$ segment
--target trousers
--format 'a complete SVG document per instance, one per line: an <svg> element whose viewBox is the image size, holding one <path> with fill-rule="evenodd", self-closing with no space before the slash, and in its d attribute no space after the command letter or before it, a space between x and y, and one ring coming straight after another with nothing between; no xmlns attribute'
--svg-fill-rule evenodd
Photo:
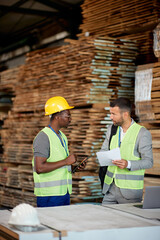
<svg viewBox="0 0 160 240"><path fill-rule="evenodd" d="M70 205L70 196L68 192L66 195L62 196L51 196L37 197L37 207L52 207L59 206Z"/></svg>
<svg viewBox="0 0 160 240"><path fill-rule="evenodd" d="M121 189L116 186L114 180L109 189L104 196L102 203L102 205L115 204L121 204L128 203L141 202L141 199L128 199L124 198L120 190Z"/></svg>

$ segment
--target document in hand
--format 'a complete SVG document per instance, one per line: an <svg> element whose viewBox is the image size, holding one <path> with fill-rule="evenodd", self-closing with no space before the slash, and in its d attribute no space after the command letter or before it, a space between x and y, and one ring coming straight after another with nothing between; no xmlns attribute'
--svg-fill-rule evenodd
<svg viewBox="0 0 160 240"><path fill-rule="evenodd" d="M121 160L120 149L121 148L117 148L107 151L101 151L96 153L100 166L109 166L113 165L114 166L114 164L112 162L112 160Z"/></svg>

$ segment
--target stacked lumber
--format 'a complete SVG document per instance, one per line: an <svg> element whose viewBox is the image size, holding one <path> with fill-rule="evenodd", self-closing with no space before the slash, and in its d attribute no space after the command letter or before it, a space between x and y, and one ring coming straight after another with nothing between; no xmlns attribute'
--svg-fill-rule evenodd
<svg viewBox="0 0 160 240"><path fill-rule="evenodd" d="M1 91L8 93L12 92L13 94L15 91L16 87L18 83L17 78L18 80L20 76L19 75L23 73L23 66L21 66L19 67L14 68L7 70L6 70L0 73L0 79Z"/></svg>
<svg viewBox="0 0 160 240"><path fill-rule="evenodd" d="M157 58L155 56L153 49L154 42L153 39L153 30L149 30L151 31L140 32L131 34L128 34L122 37L125 39L129 39L137 42L137 43L139 54L136 61L136 64L147 64L155 62L157 62Z"/></svg>
<svg viewBox="0 0 160 240"><path fill-rule="evenodd" d="M7 170L7 181L6 186L15 187L19 188L20 186L18 176L18 168L16 167L9 167Z"/></svg>
<svg viewBox="0 0 160 240"><path fill-rule="evenodd" d="M159 63L150 64L139 66L137 67L136 76L135 91L135 95L136 111L140 119L140 121L149 121L153 123L159 123L160 121L160 93L159 95L160 89L160 63L158 62Z"/></svg>
<svg viewBox="0 0 160 240"><path fill-rule="evenodd" d="M78 106L86 106L88 104L101 103L108 104L110 100L120 96L129 96L133 99L133 86L134 72L135 68L134 63L137 53L135 43L127 40L113 39L109 38L95 39L91 39L86 41L77 41L69 40L70 44L57 49L49 49L45 51L37 51L28 55L27 61L23 71L24 75L19 81L21 83L17 87L12 110L5 122L2 132L3 143L5 147L4 157L4 161L22 163L31 163L32 155L32 149L31 145L34 137L42 127L48 123L48 117L44 118L44 104L48 98L57 95L62 95L69 101L70 105ZM88 142L97 137L97 134L92 133L96 121L103 121L106 113L105 111L100 115L99 105L97 108L91 110L87 113L86 107L78 110L73 110L73 125L83 113L83 120L79 119L79 125L83 127L90 126L84 133L84 131L78 136L84 139L81 143L81 148L85 148ZM71 136L70 146L76 147L72 143L77 142L77 134L74 133L75 129L74 125L72 131L70 126L67 136ZM87 139L86 134L87 131L95 137ZM87 148L92 148L89 144ZM94 149L96 144L92 141L94 145ZM50 87L54 84L54 88ZM99 138L101 138L102 132Z"/></svg>
<svg viewBox="0 0 160 240"><path fill-rule="evenodd" d="M95 53L96 53L91 65L92 73L91 77L86 79L91 79L93 85L90 91L90 98L92 103L101 102L106 102L106 98L110 100L119 97L123 96L127 96L133 99L133 78L135 70L135 66L134 63L136 59L137 53L137 47L134 42L129 40L119 39L115 39L107 37L102 37L94 40L95 49Z"/></svg>
<svg viewBox="0 0 160 240"><path fill-rule="evenodd" d="M152 112L151 95L152 83L153 77L152 70L154 65L152 64L145 64L147 65L142 65L137 67L137 69L135 73L135 99L136 109L136 113L138 116L140 121L144 120L152 120L152 122L155 118L155 115L153 111Z"/></svg>
<svg viewBox="0 0 160 240"><path fill-rule="evenodd" d="M153 77L152 82L151 99L153 111L155 115L155 119L159 121L160 123L160 62L156 63L155 62L153 69Z"/></svg>
<svg viewBox="0 0 160 240"><path fill-rule="evenodd" d="M19 177L18 175L19 179L20 187L22 190L26 190L33 191L34 189L33 174L32 168L31 165L19 165Z"/></svg>
<svg viewBox="0 0 160 240"><path fill-rule="evenodd" d="M18 165L18 167L7 167L7 169L6 176L7 180L5 184L5 186L19 188L23 190L26 190L33 191L34 187L33 180L33 174L31 166L27 165Z"/></svg>
<svg viewBox="0 0 160 240"><path fill-rule="evenodd" d="M23 66L19 67L3 71L4 72L0 72L0 130L3 123L4 119L6 119L8 114L8 112L11 108L12 107L12 103L11 99L13 96L15 92L16 84L17 86L18 82L17 80L19 75L22 70ZM1 162L3 152L2 147L1 134L0 136L0 160Z"/></svg>
<svg viewBox="0 0 160 240"><path fill-rule="evenodd" d="M8 96L8 95L0 90L0 129L3 127L1 127L3 124L4 119L6 119L8 114L8 112L10 109L12 105L11 100L11 95ZM3 149L2 148L1 134L0 137L0 162L2 158Z"/></svg>
<svg viewBox="0 0 160 240"><path fill-rule="evenodd" d="M147 186L160 186L160 178L156 176L152 177L149 175L145 175L144 182L143 194L143 198L144 200L144 196L146 189Z"/></svg>
<svg viewBox="0 0 160 240"><path fill-rule="evenodd" d="M0 185L0 194L1 196L0 201L0 205L12 208L16 206L21 203L26 203L30 204L35 207L36 207L36 199L33 193L33 192L19 190L14 188L5 187L1 187Z"/></svg>
<svg viewBox="0 0 160 240"><path fill-rule="evenodd" d="M138 26L146 24L146 22L158 22L159 14L159 1L153 0L144 0L140 1L136 0L132 2L128 0L124 2L124 1L120 0L116 1L112 0L107 1L103 0L97 1L85 0L83 4L81 5L83 17L83 22L80 28L83 34L86 32L96 35L109 34L117 34L125 32L127 28L129 29Z"/></svg>
<svg viewBox="0 0 160 240"><path fill-rule="evenodd" d="M150 132L152 136L152 143L153 155L153 159L154 163L152 168L148 169L146 169L145 173L148 174L158 176L160 176L160 158L159 160L160 152L160 124L155 122L153 123L142 121L144 122L140 122L141 125L147 128Z"/></svg>
<svg viewBox="0 0 160 240"><path fill-rule="evenodd" d="M146 172L148 174L160 175L160 162L159 158L160 152L160 101L160 73L159 75L160 67L160 63L153 63L155 64L150 64L139 66L138 65L136 73L135 92L135 96L136 112L139 118L140 124L144 126L151 132L152 138L152 142L153 154L154 164L152 168L151 169L147 169Z"/></svg>
<svg viewBox="0 0 160 240"><path fill-rule="evenodd" d="M139 61L142 61L143 64L157 61L153 53L153 31L155 27L159 22L160 4L158 0L146 0L140 1L136 0L132 2L128 0L127 1L117 0L116 2L113 0L107 0L109 1L101 0L99 1L85 0L81 6L82 10L83 21L80 27L81 32L78 36L81 38L87 37L88 35L97 37L98 36L103 36L120 37L132 39L137 40L140 52Z"/></svg>
<svg viewBox="0 0 160 240"><path fill-rule="evenodd" d="M159 159L160 153L160 124L158 127L157 125L155 129L153 129L153 127L148 130L151 132L152 138L152 142L153 154L154 164L152 168L147 170L146 169L146 173L150 174L159 175L160 177L160 157Z"/></svg>
<svg viewBox="0 0 160 240"><path fill-rule="evenodd" d="M91 175L88 171L88 175L82 176L78 176L78 172L75 177L73 174L72 190L71 201L71 203L90 202L98 202L102 201L103 196L102 193L101 185L99 181L98 176L93 174Z"/></svg>
<svg viewBox="0 0 160 240"><path fill-rule="evenodd" d="M64 46L56 48L36 51L28 54L26 62L17 84L13 101L13 106L5 121L1 132L2 136L2 141L4 148L3 161L6 165L10 163L16 165L9 168L7 172L7 182L6 187L10 188L17 184L18 188L24 191L33 191L33 180L31 176L31 168L27 169L26 165L31 166L32 156L33 158L32 147L33 139L40 130L49 123L49 118L44 116L44 105L48 98L59 95L66 98L70 105L76 106L71 111L72 117L72 121L68 129L63 130L68 139L70 152L76 154L78 158L78 162L88 155L92 156L88 161L84 172L74 174L74 188L72 201L94 201L101 198L100 183L98 179L98 164L95 153L100 149L108 126L112 123L109 116L109 102L114 99L120 96L129 96L132 100L134 95L133 86L135 67L134 63L137 55L137 48L135 42L128 40L108 38L89 38L86 40L67 40L68 44ZM80 190L81 184L81 180L84 186ZM85 194L89 194L88 198L85 198ZM3 205L5 201L3 198Z"/></svg>
<svg viewBox="0 0 160 240"><path fill-rule="evenodd" d="M147 176L144 178L144 191L145 191L146 186L160 186L160 178L156 177L158 178L154 177L151 177Z"/></svg>
<svg viewBox="0 0 160 240"><path fill-rule="evenodd" d="M1 166L0 167L0 184L5 186L7 181L7 175L6 172L7 174L7 169L5 167Z"/></svg>
<svg viewBox="0 0 160 240"><path fill-rule="evenodd" d="M21 83L21 87L17 89L13 107L14 112L25 112L27 107L28 111L35 111L42 110L44 103L50 96L57 95L62 95L67 98L71 105L79 106L84 105L87 103L102 102L106 102L107 99L114 95L114 91L124 94L126 88L133 87L133 78L135 69L134 64L137 54L137 48L134 42L127 40L116 39L106 38L108 39L86 40L78 41L68 40L70 44L59 48L35 52L33 55L28 53L28 56L24 72L25 76ZM51 88L51 82L54 81L54 88ZM22 98L25 98L25 103L22 104ZM75 88L77 92L81 92L81 94L75 94ZM100 82L98 86L96 86L96 81ZM100 94L101 98L97 98ZM132 96L133 94L133 88L132 90ZM102 93L104 97L102 99Z"/></svg>

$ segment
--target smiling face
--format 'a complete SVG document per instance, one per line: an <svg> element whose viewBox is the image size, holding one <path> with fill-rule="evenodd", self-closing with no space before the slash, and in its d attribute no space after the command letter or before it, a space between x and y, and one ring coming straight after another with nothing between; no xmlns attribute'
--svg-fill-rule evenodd
<svg viewBox="0 0 160 240"><path fill-rule="evenodd" d="M128 113L123 111L117 106L113 107L110 107L110 115L111 113L110 118L112 120L114 125L117 126L123 126L124 122L125 124L126 113Z"/></svg>

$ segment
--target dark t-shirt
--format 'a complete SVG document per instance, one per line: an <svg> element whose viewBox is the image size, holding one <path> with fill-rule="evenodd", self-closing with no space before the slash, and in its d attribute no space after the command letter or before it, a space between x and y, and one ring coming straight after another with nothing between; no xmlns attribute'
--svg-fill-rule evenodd
<svg viewBox="0 0 160 240"><path fill-rule="evenodd" d="M50 145L48 136L42 131L40 131L36 137L33 142L34 156L35 157L37 156L42 157L49 158L50 154Z"/></svg>

